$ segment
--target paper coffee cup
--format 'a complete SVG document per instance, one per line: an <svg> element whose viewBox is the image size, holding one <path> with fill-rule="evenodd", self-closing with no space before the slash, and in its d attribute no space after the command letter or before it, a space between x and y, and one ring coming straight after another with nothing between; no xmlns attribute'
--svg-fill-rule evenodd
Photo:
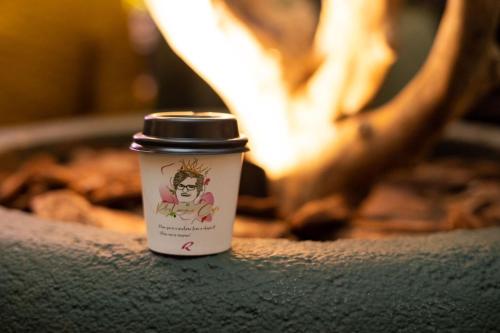
<svg viewBox="0 0 500 333"><path fill-rule="evenodd" d="M189 256L213 254L225 251L231 247L232 233L235 216L243 155L246 150L247 139L239 133L236 120L233 116L224 113L202 112L162 112L145 116L143 132L135 134L130 149L140 152L140 160L144 215L147 226L147 234L148 246L152 251L164 254Z"/></svg>

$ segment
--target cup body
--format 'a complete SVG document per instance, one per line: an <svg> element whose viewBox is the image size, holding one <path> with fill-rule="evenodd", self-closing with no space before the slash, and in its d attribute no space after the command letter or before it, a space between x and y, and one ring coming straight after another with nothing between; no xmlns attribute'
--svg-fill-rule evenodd
<svg viewBox="0 0 500 333"><path fill-rule="evenodd" d="M225 251L231 248L232 232L234 223L243 156L241 152L225 154L207 155L182 155L159 153L146 153L142 152L140 159L144 215L147 228L147 239L149 248L154 252L171 255L192 256L213 254Z"/></svg>

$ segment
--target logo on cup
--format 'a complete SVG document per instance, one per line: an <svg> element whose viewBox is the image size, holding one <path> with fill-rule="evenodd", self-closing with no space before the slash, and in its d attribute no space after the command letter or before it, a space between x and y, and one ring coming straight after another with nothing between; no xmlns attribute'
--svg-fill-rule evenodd
<svg viewBox="0 0 500 333"><path fill-rule="evenodd" d="M191 251L191 246L195 245L194 244L194 242L192 241L190 241L182 245L181 249L183 250L190 251Z"/></svg>

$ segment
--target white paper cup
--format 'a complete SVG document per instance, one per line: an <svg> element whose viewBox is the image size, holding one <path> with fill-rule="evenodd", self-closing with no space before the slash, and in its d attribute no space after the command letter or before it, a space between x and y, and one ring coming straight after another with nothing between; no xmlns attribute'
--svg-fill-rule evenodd
<svg viewBox="0 0 500 333"><path fill-rule="evenodd" d="M149 248L153 251L160 253L178 255L204 255L222 252L231 248L232 233L235 216L243 153L201 156L159 155L140 153L144 213L147 226L147 236ZM199 172L202 167L207 172Z"/></svg>
<svg viewBox="0 0 500 333"><path fill-rule="evenodd" d="M147 226L147 235L148 245L151 250L160 254L191 256L214 254L230 249L244 151L246 151L246 138L238 134L235 118L226 114L208 113L177 112L173 113L157 113L146 117L144 132L136 134L131 149L140 151L140 159L144 215Z"/></svg>

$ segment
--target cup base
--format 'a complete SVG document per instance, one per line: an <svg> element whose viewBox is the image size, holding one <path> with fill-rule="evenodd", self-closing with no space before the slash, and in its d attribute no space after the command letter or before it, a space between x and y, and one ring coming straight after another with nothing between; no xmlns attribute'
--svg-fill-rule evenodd
<svg viewBox="0 0 500 333"><path fill-rule="evenodd" d="M201 254L192 254L186 253L178 254L180 253L174 254L161 252L148 248L150 252L154 253L153 254L165 257L181 259L194 258L208 256L215 255L226 252L231 250L231 247L228 248L223 250L218 250Z"/></svg>

